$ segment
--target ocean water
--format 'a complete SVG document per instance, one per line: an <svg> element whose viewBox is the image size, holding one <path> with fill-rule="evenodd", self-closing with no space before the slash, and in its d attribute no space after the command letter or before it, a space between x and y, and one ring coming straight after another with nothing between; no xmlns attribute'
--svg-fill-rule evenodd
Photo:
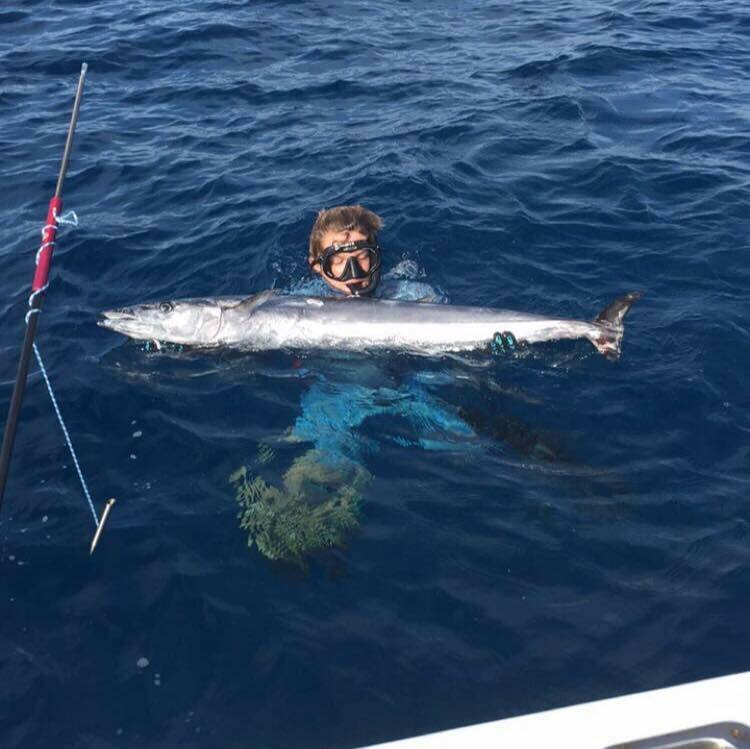
<svg viewBox="0 0 750 749"><path fill-rule="evenodd" d="M38 372L30 377L0 529L0 744L4 747L351 747L749 669L746 586L750 573L748 486L750 319L745 293L750 281L750 13L742 2L397 2L111 2L6 0L0 11L0 226L0 408L7 413L38 234L54 185L80 63L91 65L64 198L81 225L61 232L38 340L97 504L114 495L117 503L96 555L87 555L93 524ZM627 319L622 359L613 365L584 344L547 345L506 358L328 357L312 352L224 356L150 351L95 326L98 311L132 301L295 288L306 281L306 237L319 208L360 201L386 219L381 238L391 274L439 287L451 301L589 318L621 292L645 291ZM344 455L368 473L358 526L340 547L311 554L300 564L271 560L247 544L229 475L244 465L273 486L311 446L324 456Z"/></svg>

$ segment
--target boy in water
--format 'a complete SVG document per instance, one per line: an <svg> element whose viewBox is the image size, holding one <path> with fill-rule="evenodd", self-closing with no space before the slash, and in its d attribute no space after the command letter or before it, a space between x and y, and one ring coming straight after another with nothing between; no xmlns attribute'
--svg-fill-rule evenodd
<svg viewBox="0 0 750 749"><path fill-rule="evenodd" d="M345 205L319 211L310 235L308 261L311 270L320 277L315 284L316 288L307 290L317 293L335 292L352 296L372 296L414 301L445 302L445 298L426 283L386 277L382 279L382 250L378 243L377 233L383 227L382 219L376 214L360 205Z"/></svg>
<svg viewBox="0 0 750 749"><path fill-rule="evenodd" d="M249 480L246 471L234 475L243 509L241 526L250 532L250 541L271 558L302 556L315 548L342 542L347 532L358 524L357 506L371 476L363 464L365 449L373 451L377 442L362 435L365 422L372 417L387 416L411 423L413 435L385 432L386 439L432 451L438 451L473 444L475 422L491 430L492 436L513 443L514 430L486 415L483 410L455 409L433 394L431 387L451 380L449 375L426 371L402 379L372 359L361 358L355 366L344 366L329 357L323 371L308 380L301 399L301 412L290 432L291 439L313 445L286 470L281 486L273 486L258 477ZM294 291L299 294L325 295L333 292L349 296L372 296L424 302L446 302L445 298L425 283L395 278L382 277L382 257L377 235L383 224L380 217L359 204L321 210L310 233L308 262L316 281ZM335 498L337 504L316 523L304 524L312 517L310 507L320 506L320 496ZM533 443L533 432L526 428L524 445ZM298 513L284 517L290 506ZM511 334L496 334L496 341Z"/></svg>
<svg viewBox="0 0 750 749"><path fill-rule="evenodd" d="M256 477L250 479L245 471L236 474L238 498L243 507L241 526L250 532L250 541L271 558L284 557L291 548L299 557L317 547L341 542L358 522L358 504L371 476L362 463L364 448L371 443L358 433L364 421L373 416L388 414L415 420L422 432L429 432L428 419L437 433L445 424L451 437L457 428L462 440L471 434L469 428L453 414L444 415L442 407L417 381L395 384L387 369L376 361L360 360L354 368L329 357L312 378L308 376L301 400L301 412L290 432L290 438L314 446L293 462L279 486L273 486ZM308 262L315 281L296 287L292 293L319 296L335 294L364 297L371 296L403 300L439 302L446 301L426 283L382 276L382 254L377 235L383 223L378 215L360 205L344 205L320 211L310 234ZM308 528L302 527L321 504L321 495L334 504ZM296 511L288 518L283 515L291 506Z"/></svg>

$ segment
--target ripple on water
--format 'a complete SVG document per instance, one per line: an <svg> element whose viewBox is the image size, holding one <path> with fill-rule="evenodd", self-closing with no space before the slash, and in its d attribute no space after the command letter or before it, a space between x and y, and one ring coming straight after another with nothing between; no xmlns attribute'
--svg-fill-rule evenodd
<svg viewBox="0 0 750 749"><path fill-rule="evenodd" d="M0 406L8 405L38 232L55 176L81 58L91 66L64 199L82 218L79 229L62 231L38 338L98 507L108 495L118 500L95 557L87 556L92 523L37 373L30 378L0 530L3 611L0 696L9 707L0 740L5 747L135 743L145 746L352 746L741 670L747 643L742 623L747 549L747 314L748 152L744 114L747 12L736 0L715 7L641 2L585 9L561 0L519 5L405 6L391 1L363 7L287 4L64 3L45 16L41 5L10 1L0 12L0 154L3 160ZM344 202L361 202L384 215L385 261L392 276L439 286L454 304L491 305L589 319L620 292L647 290L627 319L622 360L612 365L584 344L542 346L508 358L324 357L311 351L238 356L146 351L93 325L97 311L144 299L244 293L307 282L307 234L318 209ZM361 506L361 524L343 548L316 553L305 566L272 563L248 546L228 477L242 465L257 467L259 445L272 446L266 480L273 482L315 443L291 440L291 429L324 384L333 401L319 404L329 434L346 413L337 437L374 475Z"/></svg>

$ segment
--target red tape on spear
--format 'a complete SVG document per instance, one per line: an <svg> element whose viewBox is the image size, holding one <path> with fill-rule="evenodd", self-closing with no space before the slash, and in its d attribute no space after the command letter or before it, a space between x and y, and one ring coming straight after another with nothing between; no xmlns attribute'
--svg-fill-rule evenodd
<svg viewBox="0 0 750 749"><path fill-rule="evenodd" d="M47 287L49 274L58 226L57 220L62 210L62 198L55 196L50 201L45 225L42 231L42 243L38 251L36 269L32 284L32 293L38 292Z"/></svg>

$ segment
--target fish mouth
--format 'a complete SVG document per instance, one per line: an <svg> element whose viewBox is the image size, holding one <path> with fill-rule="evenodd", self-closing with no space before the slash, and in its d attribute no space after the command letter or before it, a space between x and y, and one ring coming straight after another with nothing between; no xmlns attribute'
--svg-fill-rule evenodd
<svg viewBox="0 0 750 749"><path fill-rule="evenodd" d="M130 308L122 308L124 309L108 310L100 313L100 317L97 321L97 325L132 338L139 339L145 339L149 337L146 333L143 325L143 321L138 319L138 317Z"/></svg>
<svg viewBox="0 0 750 749"><path fill-rule="evenodd" d="M116 310L109 310L101 312L96 324L102 327L113 329L116 329L117 324L125 324L135 322L136 318L132 311L128 309L118 309Z"/></svg>

